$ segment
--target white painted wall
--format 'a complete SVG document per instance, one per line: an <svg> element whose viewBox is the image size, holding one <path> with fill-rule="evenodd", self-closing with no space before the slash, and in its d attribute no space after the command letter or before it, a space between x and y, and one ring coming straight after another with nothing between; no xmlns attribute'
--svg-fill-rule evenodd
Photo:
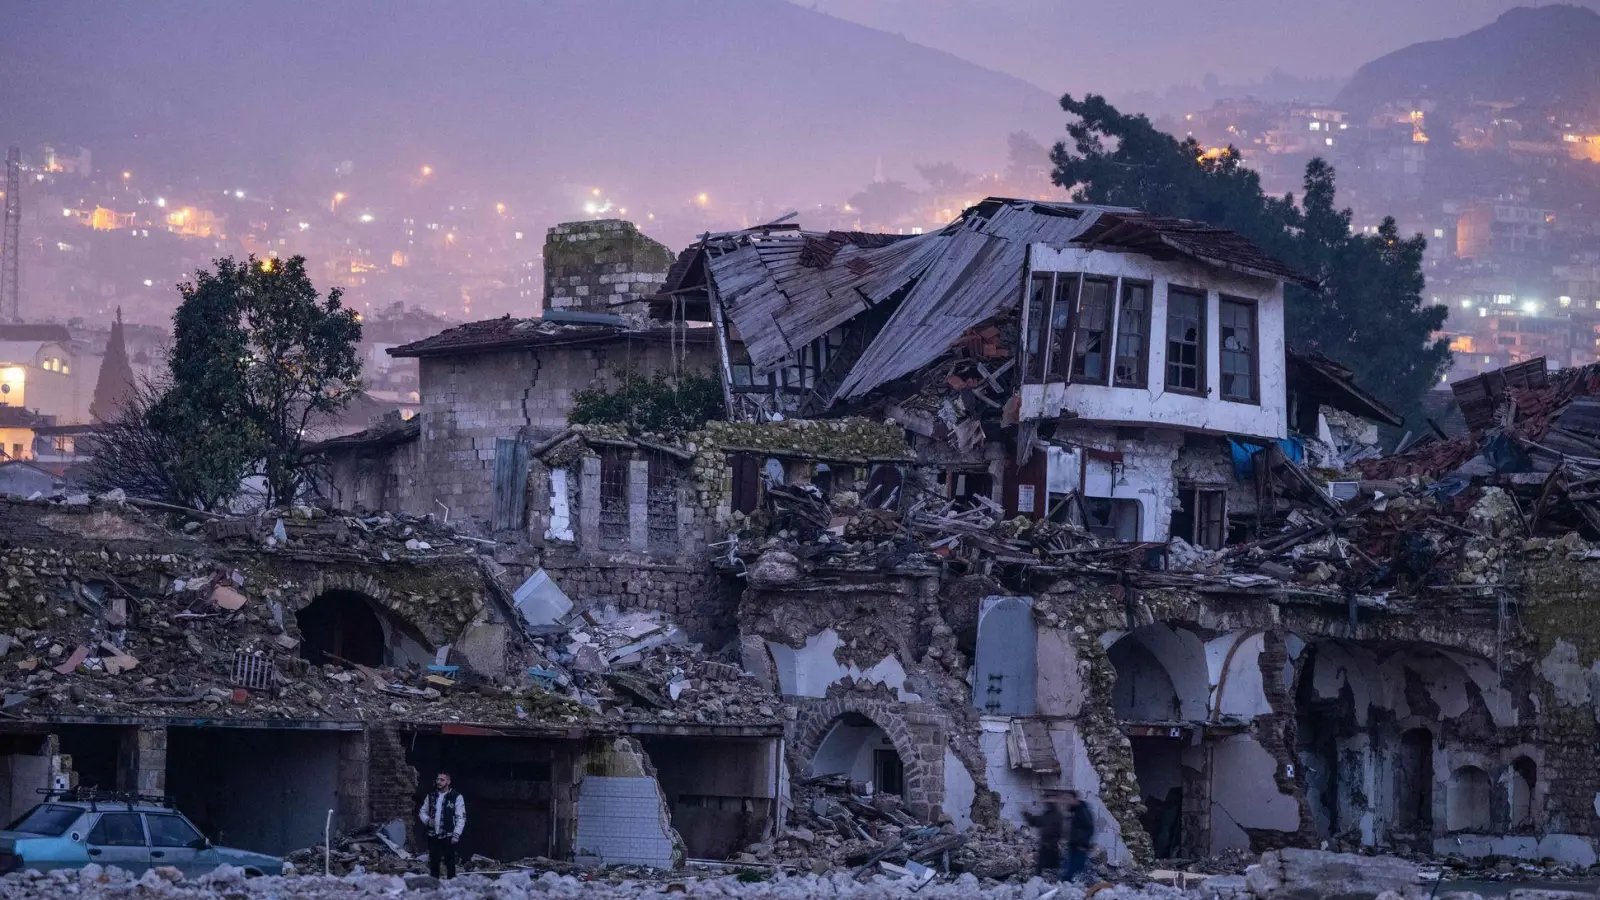
<svg viewBox="0 0 1600 900"><path fill-rule="evenodd" d="M964 832L972 826L971 809L976 796L976 784L966 767L948 746L945 750L944 765L944 795L941 808L949 816L957 832Z"/></svg>
<svg viewBox="0 0 1600 900"><path fill-rule="evenodd" d="M1153 282L1148 387L1143 389L1057 383L1022 386L1021 418L1056 418L1064 408L1077 413L1081 420L1133 425L1153 424L1272 439L1287 437L1283 284L1184 261L1162 262L1134 254L1115 253L1070 246L1059 250L1039 243L1031 246L1032 272L1075 272L1142 279ZM1166 338L1165 328L1168 285L1207 289L1207 398L1169 393L1164 390ZM1257 405L1220 400L1220 345L1218 339L1219 306L1221 293L1257 301L1257 353L1260 372L1260 401Z"/></svg>
<svg viewBox="0 0 1600 900"><path fill-rule="evenodd" d="M798 649L776 642L768 642L783 695L821 698L827 696L827 689L848 675L852 680L883 684L893 688L901 702L917 702L921 697L905 688L906 674L904 667L894 655L888 655L865 671L853 664L846 666L837 661L836 652L841 643L838 633L830 628L808 638L804 646Z"/></svg>
<svg viewBox="0 0 1600 900"><path fill-rule="evenodd" d="M999 796L1001 817L1016 825L1024 824L1022 812L1042 810L1046 792L1074 788L1089 802L1095 816L1097 845L1105 849L1110 860L1120 866L1131 862L1132 856L1122 838L1119 824L1100 801L1101 781L1089 759L1087 749L1075 725L1070 722L1055 722L1050 725L1050 732L1061 770L1059 775L1036 775L1028 770L1011 768L1005 740L1012 720L1008 717L985 716L981 718L980 748L985 758L985 775L989 789Z"/></svg>
<svg viewBox="0 0 1600 900"><path fill-rule="evenodd" d="M817 753L809 765L808 775L843 774L856 781L871 782L875 775L875 750L894 750L886 732L874 725L852 725L838 721L820 744Z"/></svg>
<svg viewBox="0 0 1600 900"><path fill-rule="evenodd" d="M1264 635L1260 633L1233 632L1206 642L1207 664L1212 686L1210 707L1222 716L1249 719L1273 713L1272 707L1265 694L1259 660L1264 647Z"/></svg>
<svg viewBox="0 0 1600 900"><path fill-rule="evenodd" d="M1299 828L1299 806L1294 798L1280 792L1274 777L1278 768L1277 760L1250 735L1236 735L1220 742L1212 749L1212 777L1211 854L1217 854L1229 850L1249 850L1250 844L1246 829L1265 829L1293 832Z"/></svg>

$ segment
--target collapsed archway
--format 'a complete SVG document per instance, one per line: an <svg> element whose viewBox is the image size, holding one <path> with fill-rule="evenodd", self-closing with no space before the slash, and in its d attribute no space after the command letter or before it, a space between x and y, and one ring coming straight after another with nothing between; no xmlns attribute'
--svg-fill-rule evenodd
<svg viewBox="0 0 1600 900"><path fill-rule="evenodd" d="M332 664L356 664L376 667L384 665L388 657L384 627L371 601L361 594L347 590L331 590L319 595L312 603L295 613L302 639L300 648L301 656L315 665Z"/></svg>
<svg viewBox="0 0 1600 900"><path fill-rule="evenodd" d="M839 716L823 738L808 765L808 775L844 775L852 781L870 785L873 792L905 796L905 763L889 734L865 715L851 711Z"/></svg>

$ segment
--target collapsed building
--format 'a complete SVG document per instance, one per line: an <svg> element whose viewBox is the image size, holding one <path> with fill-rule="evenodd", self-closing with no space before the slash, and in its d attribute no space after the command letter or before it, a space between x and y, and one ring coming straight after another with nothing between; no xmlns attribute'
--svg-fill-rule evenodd
<svg viewBox="0 0 1600 900"><path fill-rule="evenodd" d="M686 856L829 866L900 854L1000 877L1024 867L1021 815L1071 788L1088 797L1108 859L1117 864L1319 844L1592 865L1600 826L1600 776L1594 773L1600 647L1587 638L1600 433L1585 420L1592 374L1492 379L1462 405L1475 431L1380 457L1375 427L1402 421L1334 360L1284 344L1284 283L1309 281L1224 229L1111 207L989 199L928 235L809 233L785 222L705 237L673 259L624 222L561 225L549 235L553 306L543 317L470 323L390 352L420 360L422 413L316 446L327 505L352 511L257 522L223 566L243 577L245 627L203 588L185 628L230 627L217 645L275 660L274 707L247 714L226 678L199 692L206 713L138 706L125 690L100 694L108 652L82 641L98 669L15 673L1 723L29 735L22 757L96 759L104 783L137 784L140 734L199 734L192 758L228 759L215 736L238 726L352 735L322 805L352 828L400 817L416 781L445 764L474 772L466 792L504 814L509 843L476 853L669 864ZM650 432L628 419L573 425L579 393L632 374L711 375L722 392L721 416L691 428ZM226 526L173 515L151 540L184 543L142 580L86 558L75 581L171 603ZM319 583L344 584L380 626L313 612ZM85 523L113 514L35 503L13 513ZM164 704L197 688L150 674L132 682ZM0 539L26 556L63 540L34 527ZM319 656L299 650L330 620L341 643ZM75 727L121 728L114 755ZM86 533L83 553L126 553L108 535ZM306 556L310 535L356 548Z"/></svg>

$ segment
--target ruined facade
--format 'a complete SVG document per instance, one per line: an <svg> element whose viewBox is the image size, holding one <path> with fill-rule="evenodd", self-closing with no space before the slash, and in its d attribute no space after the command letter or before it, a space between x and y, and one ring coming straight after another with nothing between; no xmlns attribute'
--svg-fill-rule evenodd
<svg viewBox="0 0 1600 900"><path fill-rule="evenodd" d="M1104 854L1114 863L1321 845L1594 863L1600 813L1593 753L1600 716L1585 596L1596 577L1595 514L1583 501L1600 465L1580 453L1589 376L1508 387L1486 399L1495 431L1376 459L1375 426L1401 421L1331 359L1284 346L1284 283L1305 280L1229 231L1111 208L989 199L930 235L810 234L782 224L706 237L671 262L623 229L554 228L562 252L542 319L476 322L397 349L422 361L422 414L319 447L334 504L409 514L418 542L338 559L333 575L281 568L244 572L269 603L353 595L385 615L364 646L385 666L422 676L436 653L494 685L499 705L469 703L460 691L425 702L394 694L406 715L327 714L334 772L367 772L345 805L381 822L403 806L398 784L440 768L491 764L537 784L478 781L469 791L535 800L510 816L553 814L553 825L493 855L542 853L663 865L689 856L822 866L865 857L858 842L940 824L954 865L992 876L1027 868L1015 833L1025 814L1070 788L1088 797ZM615 383L622 372L718 375L724 416L675 431L649 431L628 420L571 424L574 393ZM196 752L138 716L117 720L151 761ZM399 588L387 580L444 567L455 574ZM326 678L363 660L326 648ZM75 741L40 708L34 733ZM369 540L371 526L344 524L350 540ZM333 517L296 526L339 533ZM1513 400L1525 424L1503 430Z"/></svg>

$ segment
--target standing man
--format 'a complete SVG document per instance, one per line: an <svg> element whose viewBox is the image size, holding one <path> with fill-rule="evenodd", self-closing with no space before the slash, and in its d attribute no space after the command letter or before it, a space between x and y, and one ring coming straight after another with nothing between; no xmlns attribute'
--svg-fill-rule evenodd
<svg viewBox="0 0 1600 900"><path fill-rule="evenodd" d="M466 822L465 802L462 796L451 788L451 775L441 771L436 777L435 791L425 796L419 815L428 837L429 866L431 875L436 878L441 877L441 861L447 873L444 877L452 878L456 877L457 846Z"/></svg>
<svg viewBox="0 0 1600 900"><path fill-rule="evenodd" d="M1039 843L1036 857L1035 874L1041 877L1047 873L1055 872L1061 867L1060 845L1063 829L1063 815L1055 802L1047 801L1042 812L1037 815L1026 811L1023 814L1027 823L1038 831Z"/></svg>
<svg viewBox="0 0 1600 900"><path fill-rule="evenodd" d="M1076 791L1070 790L1066 792L1068 811L1066 863L1063 868L1062 881L1070 882L1088 870L1089 852L1092 848L1095 828L1093 815L1086 801Z"/></svg>

